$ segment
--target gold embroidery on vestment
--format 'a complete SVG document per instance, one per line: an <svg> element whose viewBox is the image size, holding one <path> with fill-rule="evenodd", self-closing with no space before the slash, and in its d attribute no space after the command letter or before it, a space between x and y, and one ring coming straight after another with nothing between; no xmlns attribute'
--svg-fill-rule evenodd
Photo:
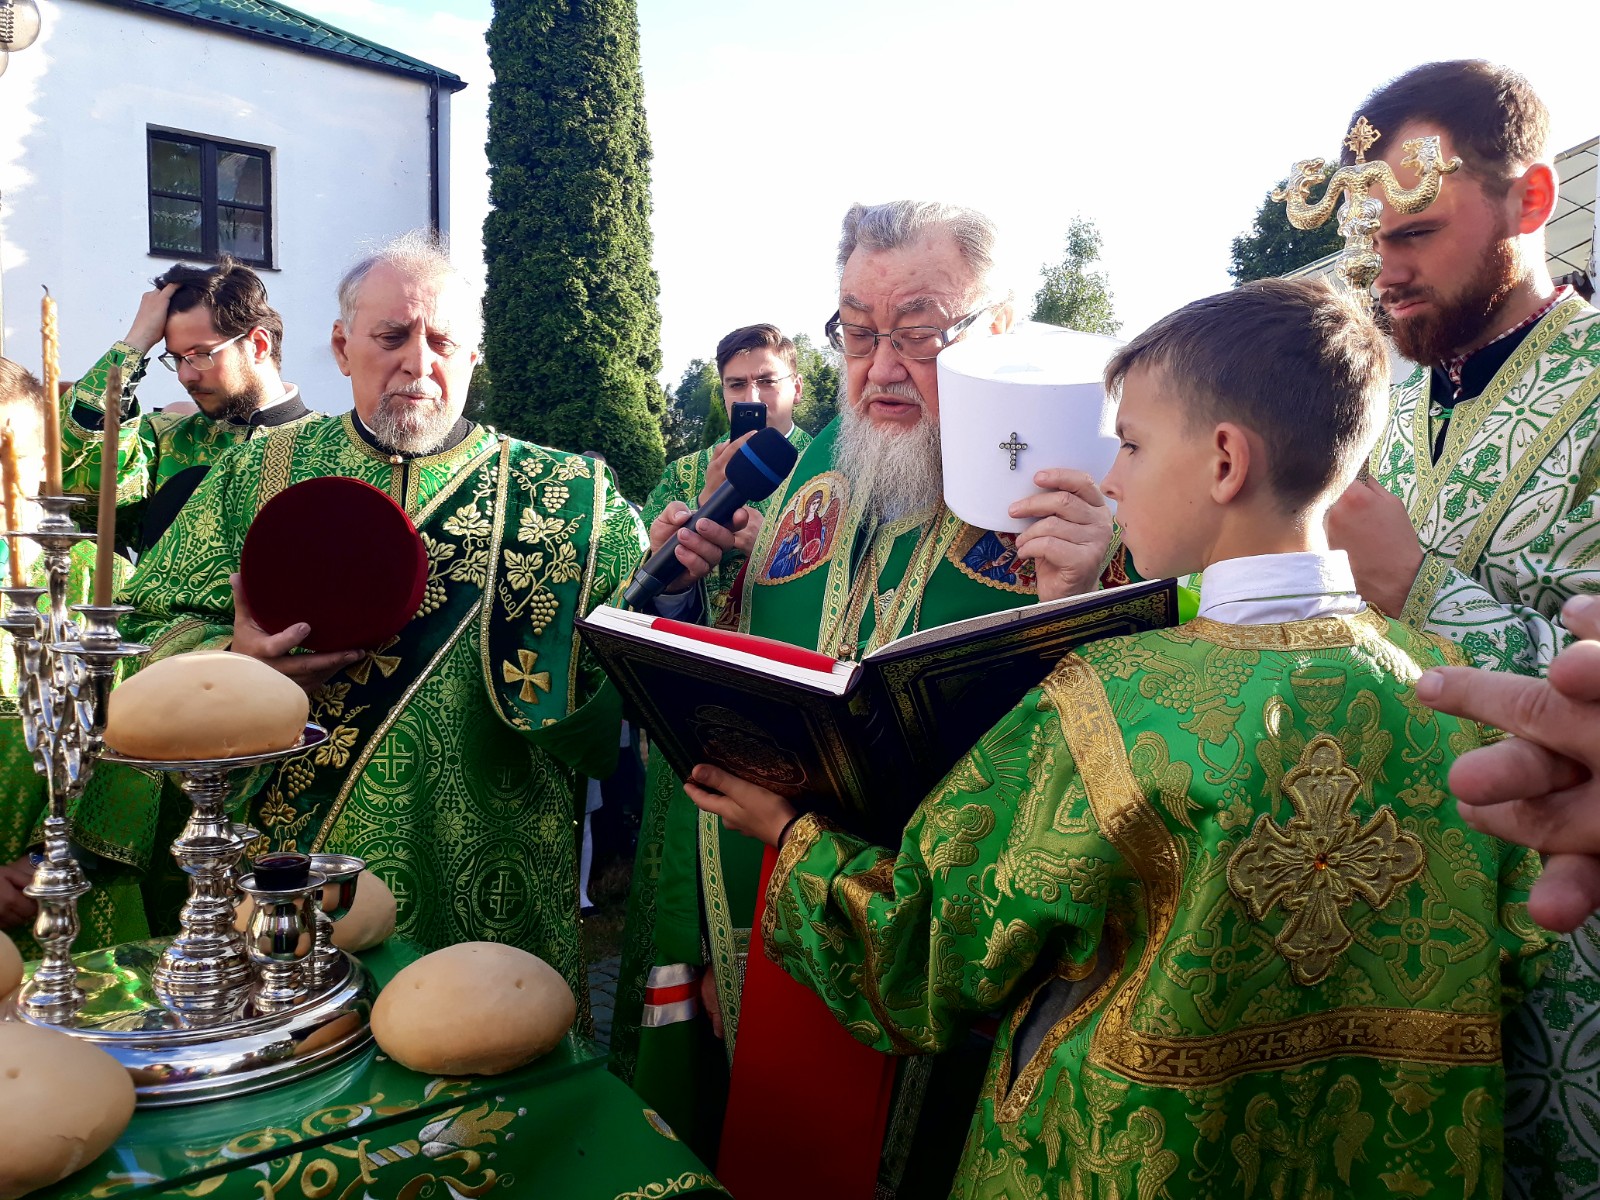
<svg viewBox="0 0 1600 1200"><path fill-rule="evenodd" d="M1421 874L1427 857L1420 840L1399 829L1392 807L1384 806L1361 827L1351 811L1361 787L1360 775L1348 765L1342 747L1333 738L1321 734L1308 743L1296 768L1284 775L1281 785L1295 812L1281 831L1264 812L1230 859L1227 874L1229 887L1258 922L1280 905L1290 918L1273 942L1289 964L1297 982L1310 986L1324 979L1354 936L1344 919L1344 911L1360 897L1374 909L1383 909L1399 886Z"/></svg>

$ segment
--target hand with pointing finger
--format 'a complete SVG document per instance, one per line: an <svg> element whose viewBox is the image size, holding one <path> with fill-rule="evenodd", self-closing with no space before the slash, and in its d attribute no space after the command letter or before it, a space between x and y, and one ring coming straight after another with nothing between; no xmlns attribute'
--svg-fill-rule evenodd
<svg viewBox="0 0 1600 1200"><path fill-rule="evenodd" d="M1545 679L1467 668L1434 668L1418 678L1417 698L1441 711L1505 729L1512 737L1462 756L1451 769L1450 784L1459 801L1462 818L1479 831L1527 846L1548 856L1544 872L1529 896L1529 914L1547 928L1570 932L1600 907L1600 639L1600 597L1578 596L1568 601L1562 613L1566 627L1583 639L1557 654Z"/></svg>

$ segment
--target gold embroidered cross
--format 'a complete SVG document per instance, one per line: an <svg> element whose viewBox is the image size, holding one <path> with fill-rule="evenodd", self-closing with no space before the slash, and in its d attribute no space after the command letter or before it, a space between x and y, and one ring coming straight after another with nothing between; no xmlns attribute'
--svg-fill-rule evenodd
<svg viewBox="0 0 1600 1200"><path fill-rule="evenodd" d="M1257 922L1279 904L1290 918L1273 941L1300 985L1313 985L1324 979L1353 937L1343 913L1359 897L1376 910L1387 904L1397 887L1421 874L1427 858L1420 840L1399 828L1392 808L1384 806L1361 828L1351 810L1361 777L1347 763L1339 742L1320 734L1308 743L1296 767L1283 777L1282 787L1295 813L1281 830L1264 813L1232 856L1227 867L1228 885Z"/></svg>
<svg viewBox="0 0 1600 1200"><path fill-rule="evenodd" d="M380 653L398 643L399 637L394 637L374 651L369 651L365 657L346 668L347 674L359 684L364 686L369 682L372 671L375 665L382 676L387 678L392 676L402 663L400 657Z"/></svg>
<svg viewBox="0 0 1600 1200"><path fill-rule="evenodd" d="M533 669L537 663L539 653L525 649L517 650L520 666L507 661L502 662L504 681L509 684L521 683L519 698L524 703L538 703L539 697L535 689L540 689L547 693L551 691L551 674L547 671L534 673Z"/></svg>

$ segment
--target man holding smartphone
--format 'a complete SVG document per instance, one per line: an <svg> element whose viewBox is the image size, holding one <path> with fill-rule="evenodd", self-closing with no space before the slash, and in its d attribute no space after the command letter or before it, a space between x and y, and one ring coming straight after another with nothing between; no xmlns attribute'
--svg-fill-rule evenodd
<svg viewBox="0 0 1600 1200"><path fill-rule="evenodd" d="M724 482L726 462L739 445L757 430L769 426L778 429L801 451L810 443L810 436L794 424L792 413L802 388L794 343L773 324L756 324L731 331L717 345L716 362L729 419L729 435L724 441L671 462L643 508L642 517L650 527L652 552L677 530L686 516L704 502ZM704 579L702 592L688 576L656 600L658 613L722 628L737 628L744 566L762 526L764 503L744 507L735 517L731 551Z"/></svg>

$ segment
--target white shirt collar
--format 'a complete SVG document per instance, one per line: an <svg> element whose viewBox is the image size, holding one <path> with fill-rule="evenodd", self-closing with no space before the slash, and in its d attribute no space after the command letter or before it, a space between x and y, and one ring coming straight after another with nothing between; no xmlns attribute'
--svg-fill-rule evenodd
<svg viewBox="0 0 1600 1200"><path fill-rule="evenodd" d="M1342 549L1323 552L1300 552L1242 557L1213 563L1202 576L1199 615L1230 624L1269 624L1303 620L1320 616L1353 614L1365 606L1356 588L1348 557Z"/></svg>

